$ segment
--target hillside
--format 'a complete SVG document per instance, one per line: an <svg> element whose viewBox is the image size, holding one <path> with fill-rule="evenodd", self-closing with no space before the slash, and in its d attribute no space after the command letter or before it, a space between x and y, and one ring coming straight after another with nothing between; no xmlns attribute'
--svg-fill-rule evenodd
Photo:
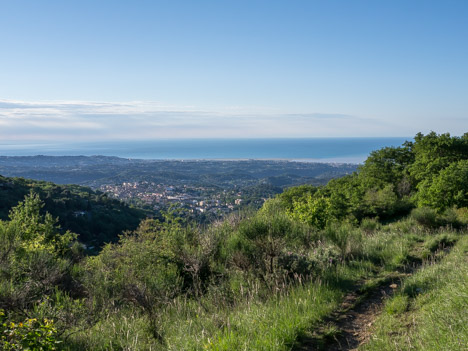
<svg viewBox="0 0 468 351"><path fill-rule="evenodd" d="M351 164L342 164L262 160L144 160L102 156L0 156L0 173L7 176L22 177L40 180L51 181L58 184L78 184L98 188L103 185L145 181L171 185L214 186L224 188L239 186L249 186L261 184L269 184L282 187L307 183L324 184L330 179L354 172L358 166Z"/></svg>
<svg viewBox="0 0 468 351"><path fill-rule="evenodd" d="M10 220L0 221L0 342L6 350L18 350L31 345L44 350L308 350L462 350L468 343L466 296L468 261L468 133L461 137L431 133L416 135L415 139L397 148L385 148L372 153L358 172L332 181L324 186L305 185L291 188L265 203L260 210L233 214L208 226L199 226L166 212L163 221L149 219L142 221L136 230L123 234L117 242L106 245L96 256L86 256L80 251L73 234L60 232L49 215L40 213L42 199L33 193L11 210Z"/></svg>
<svg viewBox="0 0 468 351"><path fill-rule="evenodd" d="M89 246L100 247L103 243L118 241L118 235L127 230L134 230L146 215L142 210L132 208L121 202L110 198L104 193L75 185L58 185L48 182L17 178L9 178L0 176L0 219L8 220L9 211L21 201L32 191L38 194L44 203L44 212L48 212L54 217L58 218L58 222L62 228L78 234L78 239Z"/></svg>
<svg viewBox="0 0 468 351"><path fill-rule="evenodd" d="M264 160L145 160L100 156L28 156L20 157L0 156L0 174L10 176L49 181L60 184L77 184L87 186L105 192L111 197L154 213L169 211L176 205L187 219L195 220L201 223L208 223L221 218L229 213L248 208L259 209L266 199L273 197L287 187L303 184L324 185L331 179L349 174L357 170L357 165Z"/></svg>

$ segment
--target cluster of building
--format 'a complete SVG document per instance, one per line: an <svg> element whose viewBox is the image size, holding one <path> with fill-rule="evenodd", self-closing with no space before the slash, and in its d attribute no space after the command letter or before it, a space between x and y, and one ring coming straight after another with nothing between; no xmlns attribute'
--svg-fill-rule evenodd
<svg viewBox="0 0 468 351"><path fill-rule="evenodd" d="M155 210L166 208L171 204L178 204L193 213L210 213L217 214L228 213L241 206L244 200L242 198L242 191L230 190L221 190L215 187L193 186L185 185L181 186L173 185L161 184L145 181L139 182L125 182L115 185L101 185L100 190L109 194L113 197L125 201L135 201L136 199L144 204L151 206Z"/></svg>

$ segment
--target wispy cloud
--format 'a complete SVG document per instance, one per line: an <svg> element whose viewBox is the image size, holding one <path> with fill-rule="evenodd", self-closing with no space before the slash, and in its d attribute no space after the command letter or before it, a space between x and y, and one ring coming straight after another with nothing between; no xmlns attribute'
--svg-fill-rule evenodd
<svg viewBox="0 0 468 351"><path fill-rule="evenodd" d="M59 141L92 141L114 139L173 138L265 137L303 137L326 136L349 136L365 129L369 135L381 134L386 129L376 120L367 119L349 114L329 113L281 113L266 109L255 109L232 107L221 109L204 109L191 106L172 106L154 102L98 102L76 101L46 101L40 102L5 100L0 100L0 138L5 141Z"/></svg>
<svg viewBox="0 0 468 351"><path fill-rule="evenodd" d="M331 113L295 113L293 114L287 114L287 116L299 118L320 119L356 119L357 117L352 115Z"/></svg>

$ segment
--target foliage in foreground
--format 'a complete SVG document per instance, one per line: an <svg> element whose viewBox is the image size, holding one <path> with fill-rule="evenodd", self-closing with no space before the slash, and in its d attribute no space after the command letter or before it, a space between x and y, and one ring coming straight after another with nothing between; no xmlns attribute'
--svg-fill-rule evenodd
<svg viewBox="0 0 468 351"><path fill-rule="evenodd" d="M45 319L43 321L39 321L35 318L30 318L18 323L15 323L7 320L4 312L0 309L0 345L2 346L2 350L9 351L32 350L51 351L58 350L61 342L57 340L57 331L53 325L53 321Z"/></svg>
<svg viewBox="0 0 468 351"><path fill-rule="evenodd" d="M27 339L29 327L45 331L36 341L36 350L43 345L70 350L268 350L288 350L300 336L310 331L339 304L345 293L359 282L376 279L413 263L431 259L443 248L452 245L466 235L467 209L462 207L466 188L464 169L468 135L459 138L431 135L418 135L414 144L408 143L401 148L383 149L372 154L359 174L335 180L321 188L307 186L291 189L276 199L268 200L259 212L240 213L206 227L186 223L168 213L163 221L145 219L135 231L122 234L118 243L107 244L97 256L85 257L74 234L62 232L51 215L41 213L42 201L33 193L10 212L10 221L0 221L0 309L4 310L5 327L34 320L24 331L17 339L2 339L3 347L9 342L20 343ZM442 207L423 202L425 191L434 196L443 182L448 182L452 200ZM391 311L398 311L413 297L409 293L387 307ZM408 214L405 219L395 219Z"/></svg>

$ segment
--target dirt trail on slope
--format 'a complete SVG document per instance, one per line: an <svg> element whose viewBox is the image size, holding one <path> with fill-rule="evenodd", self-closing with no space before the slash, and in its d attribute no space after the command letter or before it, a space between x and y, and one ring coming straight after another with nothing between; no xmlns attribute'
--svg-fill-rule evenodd
<svg viewBox="0 0 468 351"><path fill-rule="evenodd" d="M387 281L364 296L357 291L349 293L345 298L339 309L324 321L324 324L312 335L301 340L299 345L294 348L295 351L306 351L321 350L334 351L355 350L360 345L366 342L370 336L370 329L373 323L382 310L385 299L393 295L394 291L400 286L402 278L407 276L407 274L403 274ZM327 329L338 329L340 333L335 333L327 337Z"/></svg>
<svg viewBox="0 0 468 351"><path fill-rule="evenodd" d="M371 335L372 325L382 311L385 300L392 296L399 287L404 279L411 275L423 265L423 261L418 259L407 265L402 271L393 272L396 275L389 276L377 287L365 293L361 292L358 285L354 291L347 294L340 307L327 318L323 322L312 335L300 338L292 349L296 351L350 351L357 350L359 346L367 342ZM429 261L433 263L438 261L450 251L453 244L449 246L442 246L434 253Z"/></svg>

